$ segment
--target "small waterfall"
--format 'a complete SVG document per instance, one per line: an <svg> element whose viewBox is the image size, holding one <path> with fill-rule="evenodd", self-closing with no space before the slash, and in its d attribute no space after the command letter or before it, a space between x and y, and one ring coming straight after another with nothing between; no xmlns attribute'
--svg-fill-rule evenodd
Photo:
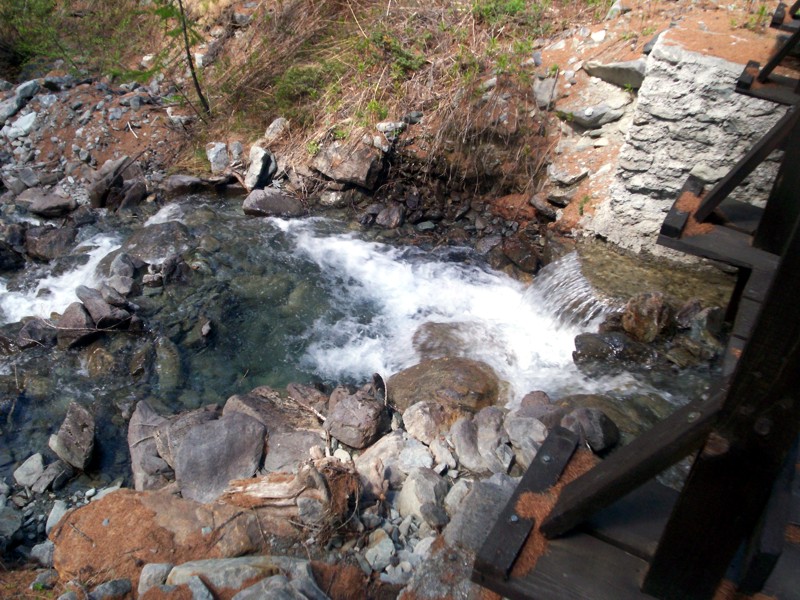
<svg viewBox="0 0 800 600"><path fill-rule="evenodd" d="M606 315L617 307L616 303L599 297L582 272L579 256L576 252L572 252L551 263L542 269L526 293L529 300L549 311L561 322L585 328L593 327Z"/></svg>

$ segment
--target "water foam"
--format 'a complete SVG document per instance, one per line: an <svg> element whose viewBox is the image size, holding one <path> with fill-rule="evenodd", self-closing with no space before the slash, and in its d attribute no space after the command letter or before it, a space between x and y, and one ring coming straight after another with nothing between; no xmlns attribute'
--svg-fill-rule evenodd
<svg viewBox="0 0 800 600"><path fill-rule="evenodd" d="M590 328L603 311L601 302L594 307L587 296L575 307L555 305L559 298L575 298L591 289L580 274L577 258L569 258L528 287L504 274L447 260L415 249L401 249L362 240L350 234L322 235L315 232L313 221L272 221L291 236L298 252L315 262L335 299L338 314L315 322L305 360L318 374L336 380L364 380L373 372L388 375L420 361L412 339L419 327L427 323L445 323L455 328L459 354L489 363L511 387L511 398L518 399L530 390L543 389L554 392L588 391L594 385L583 378L572 362L575 335ZM571 311L579 307L583 316L575 318Z"/></svg>
<svg viewBox="0 0 800 600"><path fill-rule="evenodd" d="M95 286L100 282L95 272L100 261L110 252L118 248L120 244L117 237L103 234L94 237L78 246L72 253L85 253L88 259L85 263L59 275L46 275L42 266L42 277L38 279L35 286L29 289L9 291L5 280L0 280L0 322L16 322L27 316L49 317L52 312L61 312L71 303L78 300L74 290L80 285Z"/></svg>

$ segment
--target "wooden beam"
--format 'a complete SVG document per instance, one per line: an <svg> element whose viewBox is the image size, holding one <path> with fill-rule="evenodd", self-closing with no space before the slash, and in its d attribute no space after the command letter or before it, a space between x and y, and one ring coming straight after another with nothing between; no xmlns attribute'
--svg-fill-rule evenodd
<svg viewBox="0 0 800 600"><path fill-rule="evenodd" d="M516 511L516 506L522 494L529 492L539 493L549 489L557 482L575 450L579 439L576 434L562 427L555 427L548 435L539 451L516 488L511 498L499 516L486 540L476 556L472 578L477 583L481 584L486 577L503 579L507 577L516 559L535 523L532 519L522 518Z"/></svg>
<svg viewBox="0 0 800 600"><path fill-rule="evenodd" d="M797 46L800 41L800 30L793 33L785 42L773 55L766 64L760 71L757 80L765 84L770 78L772 72L789 54Z"/></svg>
<svg viewBox="0 0 800 600"><path fill-rule="evenodd" d="M643 590L660 599L705 600L711 597L741 544L754 530L769 498L772 486L797 435L800 418L800 316L795 307L800 294L800 218L795 223L783 257L754 329L738 363L718 423L695 462L651 564Z"/></svg>
<svg viewBox="0 0 800 600"><path fill-rule="evenodd" d="M540 527L540 531L549 538L562 535L584 521L591 515L608 506L676 462L700 447L713 426L724 397L724 390L720 390L708 400L693 402L681 408L627 445L616 450L601 463L565 487L556 505Z"/></svg>

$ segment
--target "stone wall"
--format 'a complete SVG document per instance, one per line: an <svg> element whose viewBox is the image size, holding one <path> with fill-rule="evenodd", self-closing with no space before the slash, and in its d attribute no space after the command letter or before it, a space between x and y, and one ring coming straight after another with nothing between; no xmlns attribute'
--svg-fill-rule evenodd
<svg viewBox="0 0 800 600"><path fill-rule="evenodd" d="M587 232L629 250L686 260L684 255L656 245L656 239L662 222L690 172L711 184L720 179L785 112L784 106L735 93L735 83L744 66L721 59L687 51L664 40L663 35L648 58L646 76L639 93L633 121L620 154L616 175L609 191L609 198L581 222ZM778 166L773 157L756 170L736 193L737 198L763 204L768 194Z"/></svg>

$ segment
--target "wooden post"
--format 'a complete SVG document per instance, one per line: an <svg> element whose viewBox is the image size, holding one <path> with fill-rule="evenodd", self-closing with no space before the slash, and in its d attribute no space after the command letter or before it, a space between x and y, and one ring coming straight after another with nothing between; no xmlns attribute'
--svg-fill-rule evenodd
<svg viewBox="0 0 800 600"><path fill-rule="evenodd" d="M739 548L755 530L785 459L797 436L800 423L800 315L796 307L800 294L800 219L795 219L782 259L749 341L739 361L717 424L695 462L660 542L643 587L643 591L662 600L705 600L711 598Z"/></svg>

